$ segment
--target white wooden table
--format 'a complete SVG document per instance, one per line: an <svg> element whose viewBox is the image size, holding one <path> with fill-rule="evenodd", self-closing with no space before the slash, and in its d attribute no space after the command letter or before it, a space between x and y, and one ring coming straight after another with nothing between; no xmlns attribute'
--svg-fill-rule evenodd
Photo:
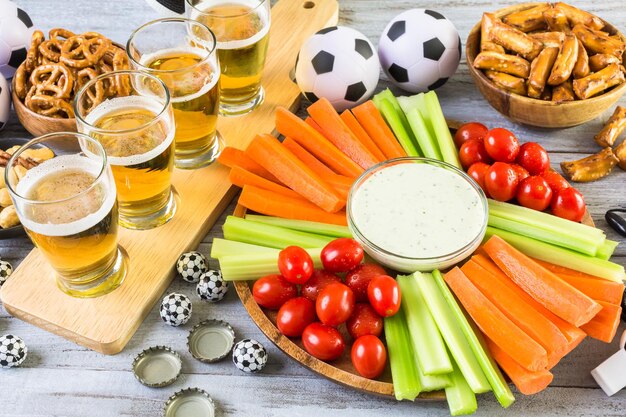
<svg viewBox="0 0 626 417"><path fill-rule="evenodd" d="M199 387L208 391L216 402L219 416L306 416L315 414L353 416L447 416L446 403L400 403L363 394L327 381L289 359L268 341L248 317L235 294L232 290L225 301L217 304L194 302L194 317L183 328L172 328L162 324L156 306L123 352L114 356L105 356L86 349L13 318L0 307L0 334L13 333L23 338L29 347L29 356L21 368L0 371L0 416L73 416L161 416L164 402L173 392L186 387ZM617 349L617 342L609 345L588 339L554 369L555 378L551 387L538 395L527 397L517 393L517 402L505 413L512 416L626 416L626 389L609 399L596 385L588 372ZM464 121L479 120L491 127L503 126L513 130L522 141L538 141L549 150L554 168L561 160L572 159L597 151L593 136L609 116L609 112L584 126L563 130L542 130L513 124L494 111L483 99L472 84L464 59L457 73L438 93L447 117ZM77 0L16 0L28 12L37 26L45 31L54 27L65 27L77 32L96 30L123 44L135 27L158 16L141 0L111 0L103 1ZM228 360L215 364L203 364L192 359L185 346L187 333L192 326L205 318L223 319L232 323L238 338L251 337L261 341L269 351L269 363L260 375L247 375L240 372ZM375 44L387 21L400 12L412 7L432 7L453 21L464 39L485 8L492 9L505 6L505 2L461 1L448 0L435 2L354 0L340 0L340 21L365 33ZM180 352L183 358L183 376L168 388L151 389L138 384L130 370L132 359L140 350L156 344L166 344ZM594 183L579 185L597 226L607 231L610 238L619 239L607 226L603 218L606 209L626 205L626 172L617 169L610 177ZM595 12L622 30L626 30L626 11L623 0L573 1L577 6ZM33 246L26 237L0 241L0 256L17 266ZM489 393L480 397L478 415L503 416L504 412ZM29 137L14 118L0 135L0 148L4 138ZM212 237L221 233L222 217L198 249L208 255ZM193 286L176 279L169 290L183 292L196 300ZM614 260L622 264L626 262L626 240L622 238Z"/></svg>

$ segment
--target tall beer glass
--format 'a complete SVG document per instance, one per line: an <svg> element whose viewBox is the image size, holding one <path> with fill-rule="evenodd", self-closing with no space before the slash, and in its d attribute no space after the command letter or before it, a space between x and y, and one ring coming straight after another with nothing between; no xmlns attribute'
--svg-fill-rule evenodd
<svg viewBox="0 0 626 417"><path fill-rule="evenodd" d="M186 0L187 14L189 18L203 23L211 29L217 38L217 45L220 64L222 71L220 82L221 93L220 104L220 112L224 115L235 115L248 113L261 104L264 98L264 92L260 82L265 63L269 39L270 17L270 0Z"/></svg>
<svg viewBox="0 0 626 417"><path fill-rule="evenodd" d="M126 273L126 262L117 244L118 212L115 183L103 147L90 137L75 133L53 133L32 140L16 151L8 162L5 172L5 182L16 209L17 215L31 239L57 272L57 283L60 289L74 297L96 297L112 291L122 283ZM25 151L43 147L51 149L55 156L30 169L20 178L14 168L23 164Z"/></svg>
<svg viewBox="0 0 626 417"><path fill-rule="evenodd" d="M120 222L122 226L131 229L150 229L166 223L175 213L176 203L171 186L171 176L174 164L174 119L168 90L161 80L151 75L136 71L115 71L98 76L86 84L78 93L75 100L75 111L78 130L98 140L106 151L116 183Z"/></svg>
<svg viewBox="0 0 626 417"><path fill-rule="evenodd" d="M206 26L198 22L182 18L166 18L150 22L137 29L130 37L126 49L133 67L158 77L169 87L176 126L175 143L175 164L177 168L190 169L206 166L215 160L223 147L223 143L216 130L217 117L219 110L219 87L220 69L217 57L215 36Z"/></svg>

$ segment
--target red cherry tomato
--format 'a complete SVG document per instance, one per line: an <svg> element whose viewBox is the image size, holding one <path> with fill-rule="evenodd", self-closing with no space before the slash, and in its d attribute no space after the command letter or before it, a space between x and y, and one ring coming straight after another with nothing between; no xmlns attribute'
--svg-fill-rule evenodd
<svg viewBox="0 0 626 417"><path fill-rule="evenodd" d="M276 274L272 274L261 278L254 283L252 291L254 300L261 306L273 310L279 309L285 302L297 296L298 292L296 285L288 282L280 275Z"/></svg>
<svg viewBox="0 0 626 417"><path fill-rule="evenodd" d="M327 361L331 361L338 358L343 352L345 348L345 343L340 332L336 329L318 322L314 322L307 326L302 333L302 341L306 351L313 356L321 360Z"/></svg>
<svg viewBox="0 0 626 417"><path fill-rule="evenodd" d="M389 317L395 315L400 307L401 301L401 294L400 289L396 281L389 276L383 275L373 279L368 286L368 298L375 311L382 317Z"/></svg>
<svg viewBox="0 0 626 417"><path fill-rule="evenodd" d="M288 281L295 284L303 284L311 277L314 267L313 261L311 257L303 248L296 246L290 246L280 251L278 258L278 268L284 278Z"/></svg>
<svg viewBox="0 0 626 417"><path fill-rule="evenodd" d="M497 162L490 167L485 176L485 184L490 195L494 199L500 201L509 201L515 196L519 182L518 176L514 168L509 163Z"/></svg>
<svg viewBox="0 0 626 417"><path fill-rule="evenodd" d="M348 320L354 310L355 302L354 294L350 288L341 283L330 283L325 288L320 291L316 301L316 313L322 323L331 326L336 326Z"/></svg>
<svg viewBox="0 0 626 417"><path fill-rule="evenodd" d="M547 182L553 192L554 198L558 192L562 189L571 187L567 180L556 171L549 170L540 174Z"/></svg>
<svg viewBox="0 0 626 417"><path fill-rule="evenodd" d="M371 263L365 263L352 269L346 274L345 283L354 293L356 302L359 303L368 301L367 294L367 287L372 279L377 276L386 274L386 271L379 265Z"/></svg>
<svg viewBox="0 0 626 417"><path fill-rule="evenodd" d="M325 270L332 272L346 272L360 264L363 259L364 255L363 249L359 243L353 239L347 238L340 238L332 241L323 248L321 254L321 260Z"/></svg>
<svg viewBox="0 0 626 417"><path fill-rule="evenodd" d="M520 182L529 177L530 175L528 171L524 168L516 163L512 163L511 166L515 171L518 177L518 181Z"/></svg>
<svg viewBox="0 0 626 417"><path fill-rule="evenodd" d="M514 162L519 152L520 146L518 141L514 134L508 130L503 128L494 128L489 131L485 137L485 148L490 157L499 162Z"/></svg>
<svg viewBox="0 0 626 417"><path fill-rule="evenodd" d="M476 162L470 166L467 172L470 177L474 179L483 190L489 198L489 195L485 185L485 176L487 171L490 167L490 165L482 162Z"/></svg>
<svg viewBox="0 0 626 417"><path fill-rule="evenodd" d="M556 197L552 200L551 207L552 213L557 216L563 218L577 222L581 221L585 212L585 203L582 195L579 191L572 187L568 187L560 190L556 193Z"/></svg>
<svg viewBox="0 0 626 417"><path fill-rule="evenodd" d="M516 159L517 163L523 167L532 175L539 175L550 168L550 160L547 151L539 144L535 142L528 142L521 145L519 153Z"/></svg>
<svg viewBox="0 0 626 417"><path fill-rule="evenodd" d="M302 285L301 290L301 295L307 298L313 302L315 302L318 296L319 292L323 289L329 284L333 282L341 282L341 279L336 275L330 272L319 269L315 269L311 277L306 283Z"/></svg>
<svg viewBox="0 0 626 417"><path fill-rule="evenodd" d="M362 336L370 334L379 337L383 329L383 320L369 304L363 303L356 304L352 314L346 323L347 330L352 337L356 339Z"/></svg>
<svg viewBox="0 0 626 417"><path fill-rule="evenodd" d="M352 364L360 375L366 378L373 379L377 377L383 372L386 362L387 355L385 347L378 337L371 335L365 335L357 339L353 344L351 351L351 356Z"/></svg>
<svg viewBox="0 0 626 417"><path fill-rule="evenodd" d="M279 310L276 317L276 325L282 334L289 337L299 337L307 326L316 320L315 306L313 302L304 297L297 297L287 301Z"/></svg>
<svg viewBox="0 0 626 417"><path fill-rule="evenodd" d="M482 139L471 139L465 142L461 147L459 151L459 156L461 164L464 169L468 169L471 165L477 162L481 162L490 163L491 159L485 148L484 140Z"/></svg>
<svg viewBox="0 0 626 417"><path fill-rule="evenodd" d="M518 188L516 196L517 200L522 206L536 210L541 211L545 210L550 204L553 192L552 191L545 179L540 176L530 176L521 182Z"/></svg>
<svg viewBox="0 0 626 417"><path fill-rule="evenodd" d="M480 123L476 122L472 122L461 125L455 134L454 139L455 144L458 149L463 145L463 143L471 139L479 139L484 138L488 131L488 128L484 125Z"/></svg>

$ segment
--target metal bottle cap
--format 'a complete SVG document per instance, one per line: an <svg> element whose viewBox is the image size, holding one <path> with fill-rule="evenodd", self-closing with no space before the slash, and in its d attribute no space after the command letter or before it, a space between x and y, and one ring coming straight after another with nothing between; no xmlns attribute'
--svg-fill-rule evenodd
<svg viewBox="0 0 626 417"><path fill-rule="evenodd" d="M149 387L163 387L171 384L176 381L181 372L182 366L182 360L178 353L166 346L155 346L144 350L137 355L132 364L133 373L139 382Z"/></svg>
<svg viewBox="0 0 626 417"><path fill-rule="evenodd" d="M626 344L626 331L623 332L620 342L620 350L614 354L597 367L591 371L591 374L598 384L608 396L612 396L626 386L626 352L625 348Z"/></svg>
<svg viewBox="0 0 626 417"><path fill-rule="evenodd" d="M165 404L165 417L215 417L215 406L213 400L206 391L198 388L188 388L177 392L169 398Z"/></svg>
<svg viewBox="0 0 626 417"><path fill-rule="evenodd" d="M194 358L205 363L210 363L218 361L228 356L232 349L235 338L235 334L233 329L228 323L218 320L205 320L194 327L190 332L187 340L187 344L189 351Z"/></svg>

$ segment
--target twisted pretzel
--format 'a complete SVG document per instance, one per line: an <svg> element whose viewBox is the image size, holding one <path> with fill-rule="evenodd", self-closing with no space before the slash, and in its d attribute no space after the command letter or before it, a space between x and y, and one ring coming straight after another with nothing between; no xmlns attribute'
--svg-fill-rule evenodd
<svg viewBox="0 0 626 417"><path fill-rule="evenodd" d="M20 99L24 100L28 92L27 82L28 78L26 67L26 64L21 64L18 68L14 76L15 78L15 93Z"/></svg>
<svg viewBox="0 0 626 417"><path fill-rule="evenodd" d="M38 48L41 56L49 61L54 62L59 62L61 55L61 51L63 44L59 39L54 38L44 41L40 44Z"/></svg>
<svg viewBox="0 0 626 417"><path fill-rule="evenodd" d="M42 65L38 67L31 73L30 80L31 85L36 86L38 94L47 93L53 93L51 94L47 94L57 98L69 98L73 89L74 83L74 77L67 67L61 64L51 64L47 65Z"/></svg>
<svg viewBox="0 0 626 417"><path fill-rule="evenodd" d="M104 89L104 84L101 79L93 84L92 88L86 90L85 93L88 97L90 103L86 110L90 111L101 103L104 99L105 87ZM78 72L76 82L78 88L81 88L91 80L97 77L98 73L94 69L90 68L85 68Z"/></svg>
<svg viewBox="0 0 626 417"><path fill-rule="evenodd" d="M50 30L49 34L49 38L52 39L57 39L59 38L68 39L76 34L66 29L60 28L55 28Z"/></svg>
<svg viewBox="0 0 626 417"><path fill-rule="evenodd" d="M74 118L74 112L71 105L65 100L49 96L39 94L35 94L30 99L31 110L32 110L42 115L50 117L59 117Z"/></svg>
<svg viewBox="0 0 626 417"><path fill-rule="evenodd" d="M34 70L37 65L38 65L40 57L39 47L44 39L44 35L42 31L37 30L33 32L31 39L31 44L29 49L27 55L25 62L25 69L30 72Z"/></svg>

